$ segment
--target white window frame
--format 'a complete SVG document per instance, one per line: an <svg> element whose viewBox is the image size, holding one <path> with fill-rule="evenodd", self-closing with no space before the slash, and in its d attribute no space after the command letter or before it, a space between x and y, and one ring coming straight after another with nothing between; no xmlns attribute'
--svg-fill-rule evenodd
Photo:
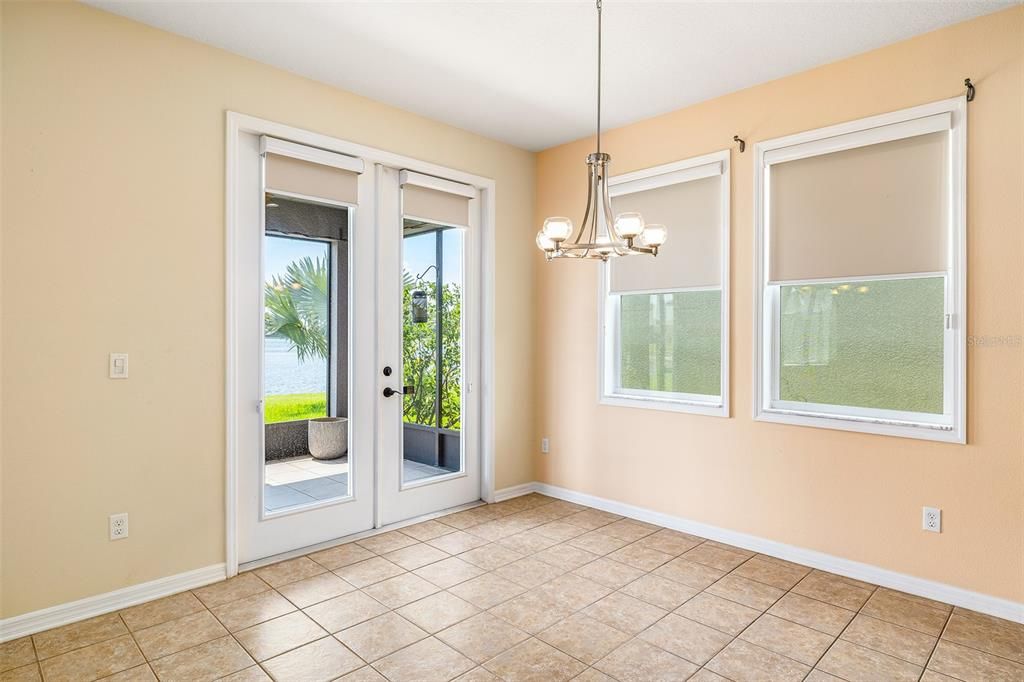
<svg viewBox="0 0 1024 682"><path fill-rule="evenodd" d="M598 403L604 405L657 410L725 417L730 417L729 383L730 297L730 150L722 150L713 153L612 177L609 181L609 193L613 197L716 176L721 177L720 202L720 285L716 287L684 287L634 293L643 294L721 290L720 395L712 397L695 394L625 389L616 387L619 367L619 344L620 296L610 294L610 262L601 263L599 280L598 301L599 346L598 351ZM670 240L664 248L672 248Z"/></svg>
<svg viewBox="0 0 1024 682"><path fill-rule="evenodd" d="M762 142L755 144L755 252L754 305L755 325L753 415L755 420L962 444L966 443L966 200L966 99L959 97ZM933 276L945 276L944 385L943 415L784 401L778 399L779 356L780 286L768 284L770 232L769 191L772 164L830 153L949 129L948 243L946 271L935 273L908 273L882 277L848 276L788 284L810 284L843 281L851 282Z"/></svg>

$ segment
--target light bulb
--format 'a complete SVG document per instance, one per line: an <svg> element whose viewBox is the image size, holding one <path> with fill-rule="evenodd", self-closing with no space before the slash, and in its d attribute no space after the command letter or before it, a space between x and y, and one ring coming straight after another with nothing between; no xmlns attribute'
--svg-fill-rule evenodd
<svg viewBox="0 0 1024 682"><path fill-rule="evenodd" d="M556 246L555 242L546 235L543 230L539 230L536 236L536 243L539 248L544 251L551 251L555 250Z"/></svg>
<svg viewBox="0 0 1024 682"><path fill-rule="evenodd" d="M545 220L542 230L546 237L555 243L567 240L572 233L572 222L569 218L563 217L550 217Z"/></svg>
<svg viewBox="0 0 1024 682"><path fill-rule="evenodd" d="M630 212L618 214L615 220L615 228L620 237L627 238L634 238L640 235L644 229L644 221L641 213Z"/></svg>
<svg viewBox="0 0 1024 682"><path fill-rule="evenodd" d="M665 225L659 224L650 224L645 226L641 234L641 241L645 246L654 247L659 247L665 243L667 236L667 229Z"/></svg>

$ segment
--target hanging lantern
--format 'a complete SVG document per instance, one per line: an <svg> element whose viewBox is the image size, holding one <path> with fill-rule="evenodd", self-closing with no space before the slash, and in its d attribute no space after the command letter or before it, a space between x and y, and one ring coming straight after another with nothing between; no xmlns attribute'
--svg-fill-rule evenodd
<svg viewBox="0 0 1024 682"><path fill-rule="evenodd" d="M420 289L412 290L411 297L411 311L413 323L425 323L429 321L428 298L426 292Z"/></svg>

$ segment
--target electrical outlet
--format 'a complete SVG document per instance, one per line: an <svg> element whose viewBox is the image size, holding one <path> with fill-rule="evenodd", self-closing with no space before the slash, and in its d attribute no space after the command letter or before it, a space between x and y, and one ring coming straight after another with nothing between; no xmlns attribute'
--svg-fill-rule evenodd
<svg viewBox="0 0 1024 682"><path fill-rule="evenodd" d="M923 507L922 514L922 529L930 532L941 533L941 509L928 507Z"/></svg>
<svg viewBox="0 0 1024 682"><path fill-rule="evenodd" d="M109 378L114 379L128 379L128 353L109 353Z"/></svg>
<svg viewBox="0 0 1024 682"><path fill-rule="evenodd" d="M541 439L541 453L545 454L549 453L550 449L550 445L549 438L546 437Z"/></svg>
<svg viewBox="0 0 1024 682"><path fill-rule="evenodd" d="M128 513L113 514L109 518L109 540L115 540L124 539L128 537Z"/></svg>

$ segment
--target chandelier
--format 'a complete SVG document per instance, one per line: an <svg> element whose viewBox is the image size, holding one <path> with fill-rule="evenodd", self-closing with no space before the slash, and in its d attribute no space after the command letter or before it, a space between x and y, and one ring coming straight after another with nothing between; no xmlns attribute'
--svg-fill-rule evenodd
<svg viewBox="0 0 1024 682"><path fill-rule="evenodd" d="M542 229L537 233L536 242L549 261L556 258L597 259L605 261L612 257L646 254L657 256L659 247L664 244L667 236L666 226L659 224L645 224L642 214L631 212L623 213L611 219L612 214L608 185L608 175L611 156L601 152L601 57L602 47L601 30L602 0L597 0L597 123L596 152L588 155L586 162L588 169L588 197L583 219L572 241L568 241L573 232L573 223L569 217L550 217L545 220Z"/></svg>

